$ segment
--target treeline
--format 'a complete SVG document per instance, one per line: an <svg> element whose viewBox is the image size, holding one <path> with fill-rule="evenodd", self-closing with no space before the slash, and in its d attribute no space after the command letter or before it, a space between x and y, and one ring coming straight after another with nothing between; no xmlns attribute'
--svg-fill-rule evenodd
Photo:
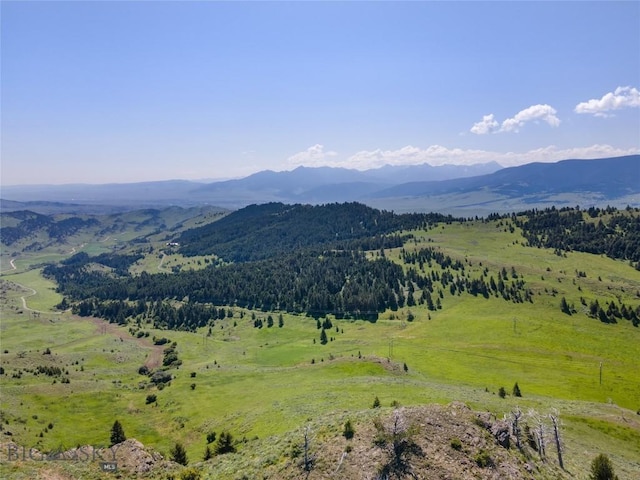
<svg viewBox="0 0 640 480"><path fill-rule="evenodd" d="M354 241L364 242L360 248L371 249L371 242L376 241L375 249L396 247L402 238L397 235L387 236L393 232L423 228L433 223L454 221L453 217L439 214L396 214L386 211L382 211L357 203L330 204L317 206L309 205L286 205L279 202L260 205L252 205L232 213L213 223L183 232L177 240L181 245L180 253L189 256L214 254L229 262L244 262L262 260L296 250L321 245L327 248L350 250L356 249L357 245Z"/></svg>
<svg viewBox="0 0 640 480"><path fill-rule="evenodd" d="M142 318L149 319L156 328L175 330L185 330L192 331L201 326L212 325L215 320L221 318L219 312L224 310L211 305L188 302L177 304L167 301L146 302L141 300L135 302L120 300L100 300L93 298L89 298L76 303L72 308L72 312L80 316L89 316L102 318L112 323L123 325L133 318Z"/></svg>
<svg viewBox="0 0 640 480"><path fill-rule="evenodd" d="M601 209L593 207L583 211L577 207L557 209L553 207L543 210L531 210L512 217L517 226L521 228L530 246L550 248L560 251L578 251L595 254L605 254L611 258L629 261L636 269L640 269L640 210L629 208L621 211L611 207Z"/></svg>
<svg viewBox="0 0 640 480"><path fill-rule="evenodd" d="M201 270L176 273L118 277L90 269L85 265L46 267L44 273L55 278L61 292L73 302L78 302L77 310L80 315L91 314L118 321L138 313L136 308L145 309L149 302L170 299L189 305L233 305L263 311L283 311L316 315L333 314L337 316L375 320L379 313L389 308L395 309L404 304L404 289L406 278L401 266L382 258L371 261L366 259L363 253L355 252L331 251L321 252L304 251L257 262L208 267ZM184 312L185 321L199 327L205 324L210 314L205 307L203 315ZM170 328L185 322L162 319Z"/></svg>
<svg viewBox="0 0 640 480"><path fill-rule="evenodd" d="M375 260L369 260L360 252L306 250L257 262L211 266L203 270L118 277L86 267L95 259L89 257L84 265L75 260L72 265L48 266L44 272L58 282L60 292L65 295L64 306L71 300L74 313L83 316L96 316L122 325L132 318L147 318L158 328L191 330L207 325L226 313L218 306L234 306L267 312L279 311L320 317L330 314L340 318L376 320L381 312L424 304L432 311L443 308L444 295L493 296L517 303L532 300L531 293L513 268L510 273L505 270L490 275L487 268L476 279L467 273L462 263L432 248L427 248L414 252L402 251L402 259L411 266L406 271L399 265L387 259L383 251Z"/></svg>
<svg viewBox="0 0 640 480"><path fill-rule="evenodd" d="M640 325L640 305L635 307L621 303L619 305L611 301L602 306L597 299L590 302L588 306L585 299L581 297L580 301L586 310L588 316L599 320L604 323L616 323L620 320L629 320L635 328ZM568 303L565 297L561 297L560 310L567 315L571 315L577 312L574 305Z"/></svg>

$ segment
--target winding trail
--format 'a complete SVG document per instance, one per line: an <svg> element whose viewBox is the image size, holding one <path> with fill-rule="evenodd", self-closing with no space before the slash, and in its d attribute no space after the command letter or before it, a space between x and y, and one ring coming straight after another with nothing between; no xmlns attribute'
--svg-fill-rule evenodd
<svg viewBox="0 0 640 480"><path fill-rule="evenodd" d="M42 314L53 315L60 315L63 313L61 312L41 311L28 307L26 299L39 293L34 289L14 281L10 281L13 283L23 289L32 292L28 294L20 297L22 303L23 309L28 311Z"/></svg>
<svg viewBox="0 0 640 480"><path fill-rule="evenodd" d="M159 271L163 271L167 270L163 267L164 260L165 262L166 255L167 254L163 253L160 261L157 267L157 268Z"/></svg>
<svg viewBox="0 0 640 480"><path fill-rule="evenodd" d="M17 267L14 262L17 260L17 256L16 258L11 258L9 262L11 268L9 269L4 270L0 271L0 275L6 274L8 272L17 270Z"/></svg>
<svg viewBox="0 0 640 480"><path fill-rule="evenodd" d="M141 348L149 351L144 364L151 370L158 368L162 364L163 352L163 346L159 345L154 345L152 341L145 337L141 338L132 337L128 331L117 325L96 317L90 318L97 327L98 333L103 334L107 333L123 340L134 341ZM29 293L20 297L23 309L27 311L45 315L62 315L63 312L42 311L30 308L27 304L27 298L37 294L36 290L17 282L11 281L11 283L25 290L29 291ZM86 320L73 314L72 318Z"/></svg>

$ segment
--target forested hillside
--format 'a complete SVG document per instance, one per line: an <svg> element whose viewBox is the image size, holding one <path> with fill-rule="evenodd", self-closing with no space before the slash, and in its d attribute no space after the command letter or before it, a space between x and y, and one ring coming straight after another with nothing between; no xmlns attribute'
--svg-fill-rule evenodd
<svg viewBox="0 0 640 480"><path fill-rule="evenodd" d="M578 208L547 209L542 211L533 210L525 212L520 216L521 220L516 222L523 230L528 242L532 246L551 248L561 251L578 251L597 254L605 254L613 259L627 260L640 270L640 210L628 208L622 212L610 207L602 209L592 207L584 212Z"/></svg>
<svg viewBox="0 0 640 480"><path fill-rule="evenodd" d="M120 323L137 316L152 319L156 327L191 330L204 326L217 318L216 306L236 306L268 312L282 311L319 317L330 314L337 317L376 320L381 312L424 304L431 311L444 309L449 298L463 295L500 298L508 302L533 302L535 297L523 278L514 268L472 270L467 263L451 257L428 245L407 251L401 246L413 238L407 231L411 229L437 229L437 221L465 222L442 216L397 215L356 204L316 206L269 204L248 207L211 224L188 231L180 237L181 241L193 241L182 248L187 253L203 252L217 254L225 260L211 263L200 271L131 275L126 271L140 256L103 255L94 257L79 253L60 265L45 267L44 274L55 279L65 297L62 307L73 305L74 311L83 316L97 316ZM551 211L513 215L514 224L521 226L530 245L543 246L557 238L563 242L552 248L590 251L603 238L612 245L626 246L601 251L613 257L633 260L639 252L634 249L638 216L634 212L596 211L588 215L578 210ZM636 308L624 306L624 316L618 305L595 305L590 315L608 322L623 317L637 323ZM572 241L571 235L549 234L572 229L582 233L582 242ZM397 260L388 259L384 251L391 248L401 249ZM607 231L606 237L588 233ZM599 227L591 221L597 217Z"/></svg>
<svg viewBox="0 0 640 480"><path fill-rule="evenodd" d="M27 211L18 211L16 212L3 213L3 226L0 232L0 238L2 243L9 246L22 239L28 239L34 237L38 232L43 231L52 239L59 242L74 234L83 228L93 227L100 224L95 218L83 218L75 216L68 216L67 218L55 219L49 216Z"/></svg>
<svg viewBox="0 0 640 480"><path fill-rule="evenodd" d="M264 259L297 249L320 245L329 246L336 249L354 249L371 250L385 246L385 241L379 237L406 229L423 228L436 222L453 221L452 217L439 214L409 214L397 215L391 212L377 210L358 203L331 204L319 206L305 205L286 205L279 202L261 205L252 205L237 211L214 223L184 232L177 240L183 245L179 251L185 255L215 254L226 261L240 262ZM359 245L349 241L368 239ZM371 238L376 238L376 244L371 244ZM399 244L396 238L394 246ZM387 238L387 246L391 246Z"/></svg>

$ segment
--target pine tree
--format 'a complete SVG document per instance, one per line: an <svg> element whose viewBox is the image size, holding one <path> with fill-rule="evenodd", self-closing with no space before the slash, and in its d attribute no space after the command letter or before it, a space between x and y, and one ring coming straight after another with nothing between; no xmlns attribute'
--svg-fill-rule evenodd
<svg viewBox="0 0 640 480"><path fill-rule="evenodd" d="M571 309L566 300L565 297L562 297L561 300L561 311L566 314L569 315L571 315Z"/></svg>
<svg viewBox="0 0 640 480"><path fill-rule="evenodd" d="M606 454L600 454L592 461L591 468L591 473L588 480L618 480L618 477L615 475L612 463Z"/></svg>
<svg viewBox="0 0 640 480"><path fill-rule="evenodd" d="M347 440L352 439L355 433L355 431L350 421L351 420L347 420L344 425L343 435Z"/></svg>
<svg viewBox="0 0 640 480"><path fill-rule="evenodd" d="M229 453L233 453L236 451L235 447L233 443L233 438L231 434L227 432L222 431L219 436L215 448L215 453L218 455Z"/></svg>
<svg viewBox="0 0 640 480"><path fill-rule="evenodd" d="M512 393L514 397L522 397L521 392L517 382L514 385Z"/></svg>
<svg viewBox="0 0 640 480"><path fill-rule="evenodd" d="M174 447L170 451L170 456L171 460L177 463L185 466L188 464L188 460L185 448L181 443L177 442Z"/></svg>
<svg viewBox="0 0 640 480"><path fill-rule="evenodd" d="M203 456L203 461L206 461L212 458L213 457L213 453L210 448L209 445L207 445Z"/></svg>
<svg viewBox="0 0 640 480"><path fill-rule="evenodd" d="M113 425L111 429L110 440L111 442L110 446L112 446L124 442L126 439L126 437L122 426L118 420L116 420Z"/></svg>
<svg viewBox="0 0 640 480"><path fill-rule="evenodd" d="M380 408L380 401L378 397L376 396L372 405L372 408Z"/></svg>
<svg viewBox="0 0 640 480"><path fill-rule="evenodd" d="M323 328L321 331L320 338L320 342L323 346L324 345L328 342L328 340L325 329Z"/></svg>

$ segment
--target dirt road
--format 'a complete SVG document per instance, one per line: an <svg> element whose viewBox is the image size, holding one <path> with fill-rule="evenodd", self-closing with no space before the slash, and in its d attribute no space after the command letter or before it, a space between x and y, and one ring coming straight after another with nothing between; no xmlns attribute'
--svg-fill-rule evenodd
<svg viewBox="0 0 640 480"><path fill-rule="evenodd" d="M136 338L131 336L128 331L117 325L96 317L90 317L93 322L96 325L98 334L109 334L121 339L122 340L132 340L145 350L150 350L144 365L148 367L151 370L157 368L161 365L163 354L163 346L159 345L154 345L152 341L147 337Z"/></svg>

